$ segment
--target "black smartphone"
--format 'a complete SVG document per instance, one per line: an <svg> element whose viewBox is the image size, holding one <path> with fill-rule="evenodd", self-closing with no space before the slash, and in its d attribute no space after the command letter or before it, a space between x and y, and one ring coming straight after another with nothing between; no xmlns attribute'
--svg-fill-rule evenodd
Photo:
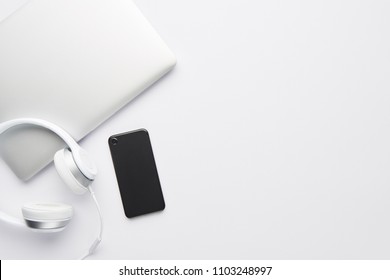
<svg viewBox="0 0 390 280"><path fill-rule="evenodd" d="M124 209L125 215L129 218L165 209L165 204L159 178L148 131L144 129L141 129L111 136L108 141L118 184Z"/></svg>

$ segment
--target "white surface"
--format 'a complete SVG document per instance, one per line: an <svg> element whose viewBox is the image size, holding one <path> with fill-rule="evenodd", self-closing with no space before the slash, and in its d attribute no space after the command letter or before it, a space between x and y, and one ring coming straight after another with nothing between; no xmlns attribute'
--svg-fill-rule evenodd
<svg viewBox="0 0 390 280"><path fill-rule="evenodd" d="M0 24L0 121L24 117L33 117L48 120L62 127L77 140L81 139L172 68L176 63L175 57L131 0L32 0ZM23 130L19 127L8 132L0 137L0 152L7 163L20 178L28 179L48 164L56 151L64 146L58 139L47 131L34 127Z"/></svg>
<svg viewBox="0 0 390 280"><path fill-rule="evenodd" d="M26 3L30 0L0 0L0 22L5 19L16 11Z"/></svg>
<svg viewBox="0 0 390 280"><path fill-rule="evenodd" d="M175 70L131 103L80 143L96 161L100 173L93 187L100 202L106 225L102 243L92 258L101 259L253 259L318 259L390 259L390 186L390 83L389 1L221 1L137 0L137 5L177 56L179 62ZM52 165L27 185L19 183L2 163L0 174L2 180L0 206L11 213L18 213L24 202L37 200L60 201L74 205L75 215L65 232L55 236L27 234L2 225L0 233L0 258L77 258L94 238L98 229L98 219L89 196L75 196L62 185ZM127 220L123 212L107 142L109 135L143 127L147 128L150 134L167 207L163 212Z"/></svg>

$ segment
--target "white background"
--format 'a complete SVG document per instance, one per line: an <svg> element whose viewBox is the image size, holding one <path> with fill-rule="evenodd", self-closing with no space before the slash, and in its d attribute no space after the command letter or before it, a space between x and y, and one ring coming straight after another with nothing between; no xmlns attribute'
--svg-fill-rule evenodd
<svg viewBox="0 0 390 280"><path fill-rule="evenodd" d="M100 173L94 188L101 205L105 222L104 239L93 259L388 259L390 255L390 109L390 36L390 3L386 1L328 1L227 1L136 0L137 5L177 56L178 64L172 72L137 98L80 143L97 163ZM96 235L98 223L93 204L88 196L76 197L63 186L52 165L27 184L20 183L1 161L1 209L18 216L23 202L38 200L67 202L75 207L76 215L66 231L57 235L40 235L0 225L0 259L76 258L82 255ZM107 142L109 135L142 127L149 130L167 207L164 211L128 220L124 215Z"/></svg>
<svg viewBox="0 0 390 280"><path fill-rule="evenodd" d="M272 269L267 268L263 277L260 272L258 276L250 275L245 275L245 271L242 275L235 277L242 280L251 279L283 280L287 279L296 280L326 280L330 279L339 280L349 279L360 280L372 279L379 280L388 280L390 276L389 265L390 261L386 260L379 261L375 260L297 260L293 261L289 260L195 260L125 260L83 262L75 261L42 261L21 260L17 261L3 261L1 274L3 280L18 280L23 279L36 280L52 280L54 274L58 280L64 280L73 279L76 275L80 279L146 279L154 279L169 278L162 276L156 276L154 271L149 271L149 276L141 275L140 269L138 269L138 276L134 275L137 268L150 269L161 269L173 271L174 266L181 275L170 277L177 279L212 279L214 271L213 267L217 267L217 274L220 273L219 267L228 268L221 270L228 273L230 267L272 267ZM185 270L189 273L188 269L203 269L203 275L197 270L197 274L192 276L187 276ZM127 275L119 276L119 269L124 270L125 265L129 270ZM232 279L231 275L227 276L217 276L218 279ZM233 276L234 270L230 269ZM236 269L236 273L240 269Z"/></svg>

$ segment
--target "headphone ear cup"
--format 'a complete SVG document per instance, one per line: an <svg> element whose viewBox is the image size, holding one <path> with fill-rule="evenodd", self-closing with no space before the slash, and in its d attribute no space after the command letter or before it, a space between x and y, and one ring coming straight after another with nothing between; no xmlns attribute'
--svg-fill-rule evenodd
<svg viewBox="0 0 390 280"><path fill-rule="evenodd" d="M55 166L57 171L59 175L68 187L76 194L84 194L87 190L88 187L92 182L86 178L81 172L78 168L74 160L71 151L66 148L61 150L55 153L54 160Z"/></svg>
<svg viewBox="0 0 390 280"><path fill-rule="evenodd" d="M63 230L70 221L73 215L73 210L72 206L66 204L58 203L32 203L22 206L22 213L28 227L36 231L43 232L57 232Z"/></svg>

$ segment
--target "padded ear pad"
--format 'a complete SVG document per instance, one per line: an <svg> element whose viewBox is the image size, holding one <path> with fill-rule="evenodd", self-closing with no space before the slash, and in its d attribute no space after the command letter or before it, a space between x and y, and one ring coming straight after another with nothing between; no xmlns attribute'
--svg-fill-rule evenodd
<svg viewBox="0 0 390 280"><path fill-rule="evenodd" d="M72 206L66 204L58 203L30 203L32 204L27 204L22 207L22 213L28 227L37 230L44 232L54 232L63 230L68 223L71 219L73 215L73 210Z"/></svg>
<svg viewBox="0 0 390 280"><path fill-rule="evenodd" d="M55 166L58 173L65 183L74 193L79 194L83 194L87 191L87 187L91 184L91 181L86 178L81 172L78 168L74 160L71 151L66 148L61 150L60 150L55 154L54 159Z"/></svg>

